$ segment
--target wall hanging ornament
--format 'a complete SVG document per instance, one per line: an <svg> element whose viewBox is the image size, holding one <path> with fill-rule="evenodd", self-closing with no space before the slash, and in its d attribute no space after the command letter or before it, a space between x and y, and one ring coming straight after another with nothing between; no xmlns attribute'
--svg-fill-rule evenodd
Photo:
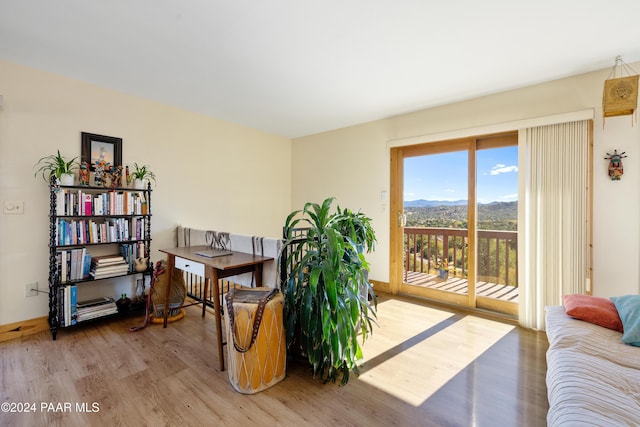
<svg viewBox="0 0 640 427"><path fill-rule="evenodd" d="M625 152L618 154L616 149L613 154L607 153L607 157L604 159L609 160L608 173L609 177L613 180L620 180L622 175L623 175L623 171L622 158L626 158Z"/></svg>
<svg viewBox="0 0 640 427"><path fill-rule="evenodd" d="M606 117L626 115L633 115L632 120L632 126L634 120L638 97L638 74L630 67L618 56L609 76L604 82L603 101L603 128Z"/></svg>

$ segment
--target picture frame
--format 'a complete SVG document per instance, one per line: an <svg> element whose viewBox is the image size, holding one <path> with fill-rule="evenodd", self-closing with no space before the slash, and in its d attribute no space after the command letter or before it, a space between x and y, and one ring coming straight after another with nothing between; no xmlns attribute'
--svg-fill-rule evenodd
<svg viewBox="0 0 640 427"><path fill-rule="evenodd" d="M81 162L86 162L89 166L90 171L95 172L95 167L101 158L107 167L113 167L122 166L122 138L101 135L85 132L81 132Z"/></svg>

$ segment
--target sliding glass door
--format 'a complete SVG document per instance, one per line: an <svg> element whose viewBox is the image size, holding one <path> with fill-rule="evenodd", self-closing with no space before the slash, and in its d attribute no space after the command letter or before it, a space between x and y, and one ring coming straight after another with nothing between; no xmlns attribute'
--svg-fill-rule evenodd
<svg viewBox="0 0 640 427"><path fill-rule="evenodd" d="M511 133L452 141L439 142L392 149L392 204L398 215L391 223L391 289L403 293L413 294L444 302L470 307L479 307L513 315L517 313L517 135Z"/></svg>
<svg viewBox="0 0 640 427"><path fill-rule="evenodd" d="M519 292L518 284L517 251L518 243L517 239L518 221L518 145L483 148L481 144L476 153L477 172L476 177L477 212L476 235L476 247L477 271L475 285L476 307L517 315L517 308Z"/></svg>

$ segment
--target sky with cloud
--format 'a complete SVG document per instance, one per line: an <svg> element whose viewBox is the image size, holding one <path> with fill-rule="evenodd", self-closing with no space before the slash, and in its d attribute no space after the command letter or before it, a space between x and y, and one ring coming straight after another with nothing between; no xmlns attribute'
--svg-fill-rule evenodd
<svg viewBox="0 0 640 427"><path fill-rule="evenodd" d="M407 158L404 164L404 200L409 201L422 199L429 200L464 200L468 199L467 169L468 157L466 151ZM476 188L478 203L487 203L495 201L513 201L517 200L518 177L517 146L480 150L476 153L477 165Z"/></svg>

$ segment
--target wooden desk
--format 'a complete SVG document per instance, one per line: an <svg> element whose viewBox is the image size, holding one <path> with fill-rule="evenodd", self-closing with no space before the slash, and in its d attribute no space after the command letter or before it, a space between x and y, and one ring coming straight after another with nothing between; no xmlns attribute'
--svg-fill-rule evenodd
<svg viewBox="0 0 640 427"><path fill-rule="evenodd" d="M196 252L209 248L206 246L191 246L175 248L163 249L159 251L167 254L169 277L169 284L172 284L172 276L174 268L205 277L205 283L202 316L204 316L206 307L204 299L208 291L208 285L212 282L214 298L214 309L217 337L219 365L221 372L225 370L223 348L224 343L222 335L221 306L219 283L219 279L249 272L255 272L256 287L262 286L262 278L263 264L274 258L254 255L247 253L232 251L231 255L209 258L195 254ZM164 309L164 326L166 329L167 323L168 310ZM168 307L169 286L168 285L165 297L165 307Z"/></svg>

